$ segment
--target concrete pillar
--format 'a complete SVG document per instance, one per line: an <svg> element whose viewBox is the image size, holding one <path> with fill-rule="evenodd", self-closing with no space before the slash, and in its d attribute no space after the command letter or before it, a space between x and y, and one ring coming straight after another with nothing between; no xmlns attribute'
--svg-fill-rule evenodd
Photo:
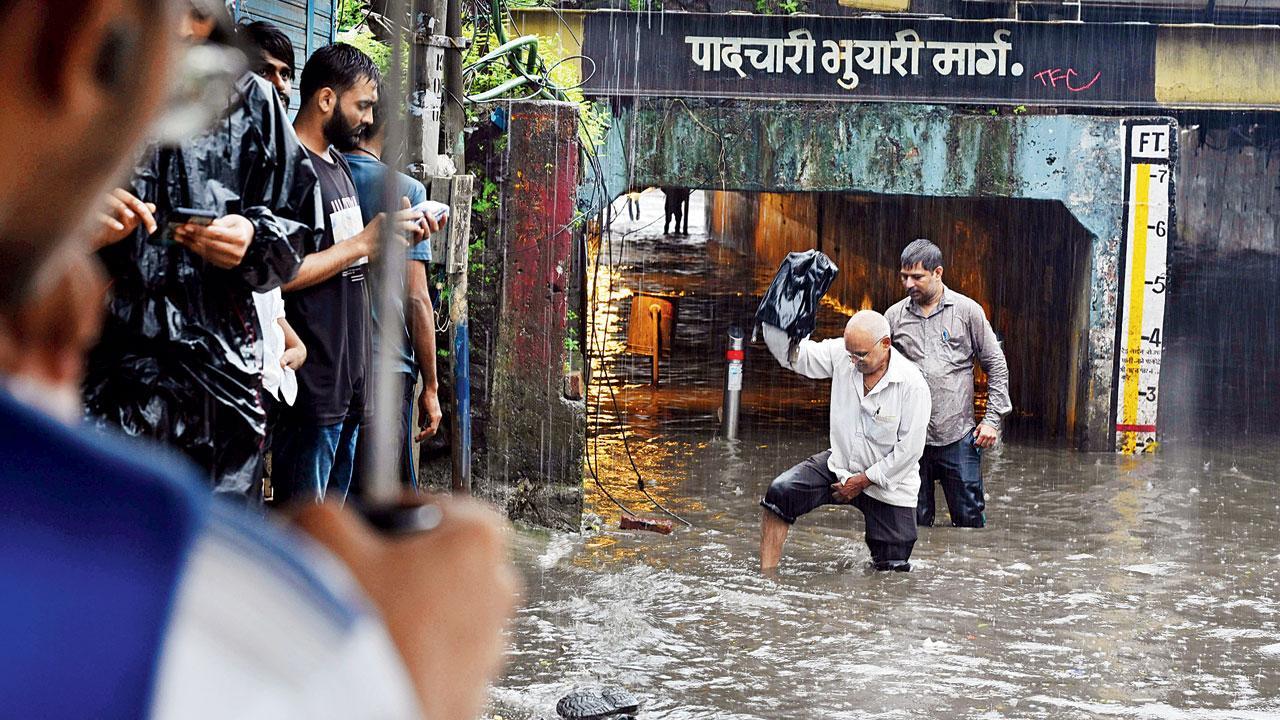
<svg viewBox="0 0 1280 720"><path fill-rule="evenodd" d="M502 221L496 244L485 256L500 259L501 276L491 355L490 393L483 465L486 478L504 498L510 515L549 527L578 529L582 499L582 462L585 439L584 402L565 398L565 369L575 343L568 342L567 310L570 301L575 197L579 182L577 105L531 100L510 105L506 180L501 189Z"/></svg>

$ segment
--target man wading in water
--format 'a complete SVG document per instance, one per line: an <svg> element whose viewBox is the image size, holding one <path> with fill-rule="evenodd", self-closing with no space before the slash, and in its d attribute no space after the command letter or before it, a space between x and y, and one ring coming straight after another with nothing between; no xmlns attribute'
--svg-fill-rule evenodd
<svg viewBox="0 0 1280 720"><path fill-rule="evenodd" d="M801 462L772 481L762 501L761 570L776 569L790 527L800 516L826 504L851 504L864 513L866 528L865 538L876 570L910 571L910 557L916 537L915 510L920 481L919 468L931 411L929 390L919 370L892 346L888 321L875 311L859 311L849 320L842 339L829 339L819 343L806 339L798 345L794 361L788 357L789 339L783 330L764 323L764 336L771 352L782 366L810 378L831 378L830 425L831 448Z"/></svg>
<svg viewBox="0 0 1280 720"><path fill-rule="evenodd" d="M917 524L932 527L935 516L935 482L942 485L953 527L985 527L985 496L981 474L981 450L996 446L1003 416L1011 410L1008 369L1004 353L981 305L943 284L942 250L924 238L911 242L901 254L900 277L908 295L886 311L896 349L918 365L929 385L934 408L921 465L921 484L917 507ZM988 395L984 417L974 425L974 359L983 367L988 379Z"/></svg>

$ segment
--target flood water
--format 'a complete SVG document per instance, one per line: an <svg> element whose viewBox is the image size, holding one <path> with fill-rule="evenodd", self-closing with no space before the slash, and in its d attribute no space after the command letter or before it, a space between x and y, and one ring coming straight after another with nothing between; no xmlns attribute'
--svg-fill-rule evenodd
<svg viewBox="0 0 1280 720"><path fill-rule="evenodd" d="M589 409L587 502L593 528L579 535L523 533L517 554L528 584L524 606L512 630L510 665L494 691L493 713L507 718L554 718L556 700L578 685L620 683L644 699L642 718L1280 718L1280 488L1273 475L1280 453L1274 445L1242 452L1166 445L1158 455L1129 458L1012 441L985 456L987 529L922 528L910 574L870 574L860 512L833 506L806 516L794 527L777 577L762 577L757 570L759 498L771 478L827 444L827 385L781 371L762 345L749 348L740 440L718 439L725 327L747 319L772 272L724 262L702 234L701 194L695 194L690 238L663 238L661 193L649 191L639 223L617 222L597 276L597 362ZM633 294L643 292L675 296L679 305L675 347L656 389L649 386L649 359L625 354L626 314ZM592 471L616 499L644 517L665 517L635 483L638 472L652 498L693 524L670 535L618 531L619 508L589 479ZM845 316L827 307L816 336L838 334Z"/></svg>

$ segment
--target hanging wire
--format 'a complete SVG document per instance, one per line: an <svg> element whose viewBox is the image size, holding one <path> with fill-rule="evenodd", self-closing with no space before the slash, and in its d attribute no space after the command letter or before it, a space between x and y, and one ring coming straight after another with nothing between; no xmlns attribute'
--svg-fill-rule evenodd
<svg viewBox="0 0 1280 720"><path fill-rule="evenodd" d="M659 510L689 527L693 527L691 523L667 508L648 492L644 479L635 462L634 456L629 443L627 430L624 423L620 423L619 428L625 454L636 478L637 488ZM622 413L615 389L616 378L607 377L605 384L609 391L614 408L615 416L620 418ZM625 253L625 245L627 236L643 229L647 225L624 233L622 239L623 246L619 249L619 256ZM607 227L610 263L613 257L611 221ZM614 274L609 275L609 297L612 297ZM648 224L657 223L655 219Z"/></svg>
<svg viewBox="0 0 1280 720"><path fill-rule="evenodd" d="M623 414L615 389L616 378L606 374L604 385L608 389L615 416L619 421L619 430L628 462L636 477L637 489L660 511L689 527L693 527L692 523L672 511L651 495L648 490L642 474L636 465L625 424L621 420ZM607 220L601 224L601 242L597 245L592 282L593 295L598 295L599 285L600 254L606 250L611 264L614 258L611 208L607 206L602 210ZM584 151L591 166L596 183L607 203L611 204L601 164L596 150L579 141L580 146ZM589 350L594 346L598 351L598 334L607 337L609 332L609 319L605 318L605 326L600 333L596 333L595 312L596 302L590 302L591 341L587 345ZM595 417L595 437L592 451L597 453L598 465L599 428L601 411L597 402ZM625 231L622 236L623 245L619 252L625 252L625 244L627 237L656 223L656 218L645 225ZM611 272L606 296L613 297L614 277ZM595 354L603 359L605 355L602 351Z"/></svg>

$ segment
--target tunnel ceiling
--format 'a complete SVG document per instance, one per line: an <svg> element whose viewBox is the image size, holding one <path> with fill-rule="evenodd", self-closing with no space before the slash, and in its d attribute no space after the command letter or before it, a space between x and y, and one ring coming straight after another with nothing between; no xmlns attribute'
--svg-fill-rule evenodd
<svg viewBox="0 0 1280 720"><path fill-rule="evenodd" d="M948 107L899 104L827 104L798 102L714 101L648 99L618 112L603 154L612 190L633 186L675 186L748 191L858 192L951 197L1003 197L1061 201L1093 235L1104 238L1116 234L1123 179L1123 137L1120 118L1083 116L989 116L961 114Z"/></svg>

